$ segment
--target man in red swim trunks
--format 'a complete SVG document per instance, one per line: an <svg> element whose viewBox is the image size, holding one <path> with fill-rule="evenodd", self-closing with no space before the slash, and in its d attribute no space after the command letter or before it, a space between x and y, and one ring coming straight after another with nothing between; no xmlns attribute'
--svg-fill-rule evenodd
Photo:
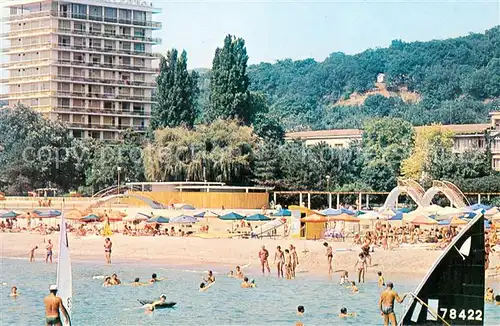
<svg viewBox="0 0 500 326"><path fill-rule="evenodd" d="M265 274L265 266L267 269L268 274L270 274L270 268L268 263L269 251L265 248L264 244L261 248L261 249L259 252L259 257L263 274Z"/></svg>

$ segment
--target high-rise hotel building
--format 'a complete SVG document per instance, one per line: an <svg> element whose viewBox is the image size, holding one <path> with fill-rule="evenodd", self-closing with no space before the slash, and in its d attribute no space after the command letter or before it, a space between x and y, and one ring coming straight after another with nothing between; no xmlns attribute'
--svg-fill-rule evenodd
<svg viewBox="0 0 500 326"><path fill-rule="evenodd" d="M3 18L3 24L7 24L3 37L9 42L2 55L6 60L2 64L7 71L7 77L1 80L7 87L7 93L1 96L10 106L20 103L42 112L51 119L60 119L68 125L72 136L79 138L89 137L107 140L117 139L120 131L130 128L141 132L147 128L154 99L152 94L155 87L155 56L152 51L153 45L159 43L160 39L152 37L152 31L161 28L161 24L152 20L153 14L158 12L149 1L133 0L73 0L65 1L43 0L6 0L8 16Z"/></svg>

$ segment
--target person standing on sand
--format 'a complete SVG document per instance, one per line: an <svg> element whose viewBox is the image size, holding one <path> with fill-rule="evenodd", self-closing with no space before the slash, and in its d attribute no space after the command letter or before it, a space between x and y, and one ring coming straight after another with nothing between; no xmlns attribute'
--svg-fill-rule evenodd
<svg viewBox="0 0 500 326"><path fill-rule="evenodd" d="M64 306L60 297L56 296L57 292L57 285L51 285L49 289L50 294L44 298L45 311L46 315L46 326L62 326L60 315L61 310L65 318L67 324L71 325L69 314Z"/></svg>
<svg viewBox="0 0 500 326"><path fill-rule="evenodd" d="M332 262L333 256L333 250L331 246L326 242L323 243L324 247L326 247L326 253L328 265L328 274L334 273L333 272Z"/></svg>
<svg viewBox="0 0 500 326"><path fill-rule="evenodd" d="M291 255L288 249L285 249L285 263L286 275L286 279L291 279L292 277L292 266Z"/></svg>
<svg viewBox="0 0 500 326"><path fill-rule="evenodd" d="M38 249L38 246L35 246L31 248L29 252L29 262L34 262L35 260L35 250Z"/></svg>
<svg viewBox="0 0 500 326"><path fill-rule="evenodd" d="M280 246L277 246L277 247L274 258L274 263L277 267L278 278L281 277L283 277L283 266L285 262L284 252L282 251Z"/></svg>
<svg viewBox="0 0 500 326"><path fill-rule="evenodd" d="M366 258L363 252L358 255L358 259L354 267L356 268L357 266L358 279L358 283L365 282L365 274L367 267Z"/></svg>
<svg viewBox="0 0 500 326"><path fill-rule="evenodd" d="M394 311L394 301L395 299L398 303L402 303L407 295L408 294L404 294L402 298L400 298L397 292L393 290L393 282L387 282L387 287L382 293L380 297L379 304L381 314L384 318L384 326L388 325L390 321L393 326L397 325L396 317Z"/></svg>
<svg viewBox="0 0 500 326"><path fill-rule="evenodd" d="M291 277L294 279L296 275L296 267L299 265L298 254L297 254L295 246L291 244L290 247L290 252L292 260L292 273Z"/></svg>
<svg viewBox="0 0 500 326"><path fill-rule="evenodd" d="M109 237L105 239L104 249L105 253L106 261L107 264L111 264L111 257L112 247L112 243Z"/></svg>
<svg viewBox="0 0 500 326"><path fill-rule="evenodd" d="M262 245L261 249L259 252L259 256L262 272L262 274L265 274L265 268L267 268L267 271L269 275L270 273L270 269L268 261L269 253L267 249L266 249L264 245Z"/></svg>
<svg viewBox="0 0 500 326"><path fill-rule="evenodd" d="M47 252L46 255L46 264L50 258L50 263L52 263L53 249L53 243L52 245L50 238L46 247Z"/></svg>

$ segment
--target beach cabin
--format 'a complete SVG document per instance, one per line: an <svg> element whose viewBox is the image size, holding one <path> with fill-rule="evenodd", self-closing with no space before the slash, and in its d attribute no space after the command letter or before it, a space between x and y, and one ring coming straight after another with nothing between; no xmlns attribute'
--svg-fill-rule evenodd
<svg viewBox="0 0 500 326"><path fill-rule="evenodd" d="M309 240L313 240L322 239L325 231L326 229L326 223L310 222L305 222L304 234L303 238Z"/></svg>

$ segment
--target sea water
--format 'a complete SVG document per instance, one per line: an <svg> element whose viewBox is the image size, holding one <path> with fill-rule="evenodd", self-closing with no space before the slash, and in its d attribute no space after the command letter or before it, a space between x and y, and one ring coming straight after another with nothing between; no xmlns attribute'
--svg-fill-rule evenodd
<svg viewBox="0 0 500 326"><path fill-rule="evenodd" d="M257 271L247 270L248 276L256 281L258 288L240 289L240 280L226 277L227 271L215 269L216 283L206 292L198 292L202 276L206 276L206 270L191 270L165 265L122 263L107 266L100 262L73 262L73 311L72 321L74 326L85 325L294 325L298 320L307 325L382 325L382 319L379 312L378 303L380 290L375 283L359 284L359 293L355 294L339 284L338 273L332 278L298 273L295 280L278 279L273 275L264 278ZM23 259L0 259L0 265L0 325L44 325L44 310L43 299L48 293L48 287L56 281L56 265L43 262L29 263ZM152 285L136 287L126 286L102 287L103 280L92 277L117 273L123 283L131 283L136 276L146 283L153 272L168 279ZM158 310L148 315L137 300L151 300L159 298L164 293L169 301L177 302L175 308ZM486 325L500 325L500 307L488 303L485 308ZM400 294L414 289L419 280L403 283L395 282L395 288ZM338 315L342 307L347 307L349 312L357 312L356 317L340 319ZM10 287L18 286L19 298L9 298ZM296 316L296 310L299 305L305 306L305 315L301 317ZM396 304L396 313L399 318L404 306Z"/></svg>

